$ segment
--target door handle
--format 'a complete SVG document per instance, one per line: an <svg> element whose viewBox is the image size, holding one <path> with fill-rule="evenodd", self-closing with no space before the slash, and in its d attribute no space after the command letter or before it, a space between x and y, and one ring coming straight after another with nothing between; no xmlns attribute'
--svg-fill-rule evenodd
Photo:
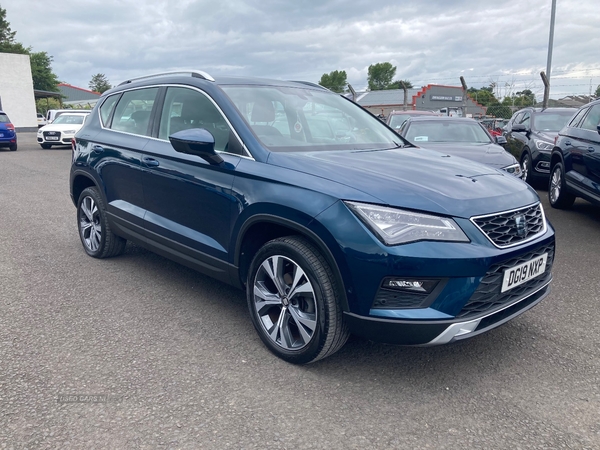
<svg viewBox="0 0 600 450"><path fill-rule="evenodd" d="M565 141L564 145L567 146L571 146L571 141L567 140L568 141Z"/></svg>
<svg viewBox="0 0 600 450"><path fill-rule="evenodd" d="M102 146L98 145L93 145L92 147L92 151L95 153L100 153L104 152L104 148Z"/></svg>
<svg viewBox="0 0 600 450"><path fill-rule="evenodd" d="M587 149L588 152L594 152L595 150L595 148L591 146L590 145Z"/></svg>
<svg viewBox="0 0 600 450"><path fill-rule="evenodd" d="M143 160L144 164L150 167L155 167L160 165L159 161L153 158L148 157L144 157Z"/></svg>

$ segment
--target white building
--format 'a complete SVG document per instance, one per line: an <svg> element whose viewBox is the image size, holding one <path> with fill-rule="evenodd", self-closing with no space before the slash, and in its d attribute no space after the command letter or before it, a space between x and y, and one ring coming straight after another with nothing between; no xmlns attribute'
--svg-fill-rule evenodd
<svg viewBox="0 0 600 450"><path fill-rule="evenodd" d="M36 106L35 101L32 76L29 55L4 53L0 53L0 109L6 113L18 131L33 131L37 130Z"/></svg>

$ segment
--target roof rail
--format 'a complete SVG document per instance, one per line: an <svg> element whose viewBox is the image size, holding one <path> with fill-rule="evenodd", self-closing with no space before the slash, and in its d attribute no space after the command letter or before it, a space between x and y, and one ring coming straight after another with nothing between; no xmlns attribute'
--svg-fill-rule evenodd
<svg viewBox="0 0 600 450"><path fill-rule="evenodd" d="M215 80L212 76L207 73L203 71L197 70L182 70L178 71L174 71L154 74L133 78L125 81L119 84L119 86L141 80L168 76L179 75L189 75L196 78L199 78L214 82Z"/></svg>

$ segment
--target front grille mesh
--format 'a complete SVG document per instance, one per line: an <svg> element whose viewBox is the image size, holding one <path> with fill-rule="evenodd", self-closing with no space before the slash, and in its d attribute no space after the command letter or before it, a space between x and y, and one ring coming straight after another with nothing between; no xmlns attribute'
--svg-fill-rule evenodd
<svg viewBox="0 0 600 450"><path fill-rule="evenodd" d="M497 246L503 248L511 246L530 239L543 232L545 228L545 224L542 207L538 202L536 205L514 211L507 212L489 216L472 218L472 222ZM517 225L517 217L522 215L525 219L525 226L520 235Z"/></svg>
<svg viewBox="0 0 600 450"><path fill-rule="evenodd" d="M519 300L532 293L548 282L551 278L551 272L554 256L554 244L549 244L538 248L532 251L506 261L494 265L490 268L469 300L457 316L457 318L467 318L496 310ZM542 255L547 252L548 254L545 272L541 275L528 281L521 285L502 293L501 290L504 271L508 269Z"/></svg>

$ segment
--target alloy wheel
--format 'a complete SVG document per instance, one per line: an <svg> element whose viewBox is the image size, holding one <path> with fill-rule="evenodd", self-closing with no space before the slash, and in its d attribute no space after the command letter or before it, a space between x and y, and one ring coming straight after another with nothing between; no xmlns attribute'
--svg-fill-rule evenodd
<svg viewBox="0 0 600 450"><path fill-rule="evenodd" d="M560 166L557 166L552 173L550 184L550 199L553 204L559 200L561 192L562 182L562 175L561 171Z"/></svg>
<svg viewBox="0 0 600 450"><path fill-rule="evenodd" d="M101 243L102 233L102 229L100 212L94 199L90 196L86 196L83 200L81 204L79 219L80 234L81 234L83 242L90 251L95 252L99 249Z"/></svg>
<svg viewBox="0 0 600 450"><path fill-rule="evenodd" d="M272 255L263 261L256 274L254 281L253 292L254 300L253 305L263 327L272 342L286 350L299 350L308 345L316 330L317 322L317 307L315 293L313 286L303 269L299 265L289 258L281 255Z"/></svg>

